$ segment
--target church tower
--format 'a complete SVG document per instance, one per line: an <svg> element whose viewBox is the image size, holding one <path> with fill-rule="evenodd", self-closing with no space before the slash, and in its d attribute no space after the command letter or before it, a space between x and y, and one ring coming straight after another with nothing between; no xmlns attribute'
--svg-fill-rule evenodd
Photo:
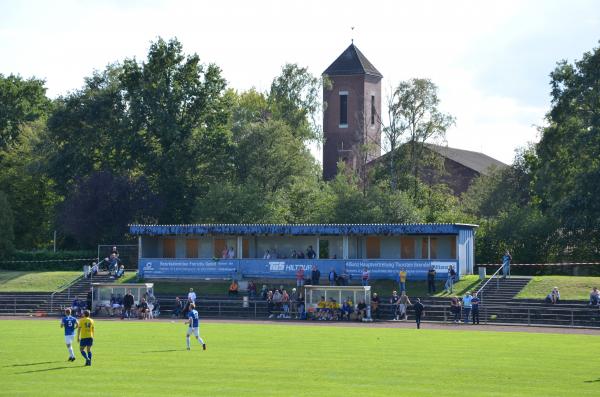
<svg viewBox="0 0 600 397"><path fill-rule="evenodd" d="M355 45L351 44L323 73L330 81L329 87L325 85L323 91L323 99L325 106L323 125L324 140L323 155L323 176L326 181L334 178L337 172L337 162L341 160L345 162L355 169L366 161L370 161L380 156L381 152L381 83L382 75L366 58Z"/></svg>

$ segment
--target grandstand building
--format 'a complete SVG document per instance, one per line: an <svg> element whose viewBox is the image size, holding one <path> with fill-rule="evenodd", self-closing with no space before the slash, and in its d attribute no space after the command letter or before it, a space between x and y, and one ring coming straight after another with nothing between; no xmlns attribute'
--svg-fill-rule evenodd
<svg viewBox="0 0 600 397"><path fill-rule="evenodd" d="M305 278L309 278L313 264L320 270L324 280L332 268L339 274L346 274L355 279L359 279L365 267L369 270L371 279L395 279L402 268L406 269L411 279L425 279L428 269L433 265L439 278L445 278L450 264L461 274L472 274L474 262L474 232L477 226L468 224L197 224L185 225L130 225L130 234L138 236L138 266L140 275L145 278L197 278L294 278L300 266L305 270Z"/></svg>

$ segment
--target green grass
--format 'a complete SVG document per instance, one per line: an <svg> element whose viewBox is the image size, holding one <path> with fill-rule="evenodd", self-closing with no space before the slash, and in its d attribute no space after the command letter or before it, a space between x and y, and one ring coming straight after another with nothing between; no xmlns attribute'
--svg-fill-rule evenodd
<svg viewBox="0 0 600 397"><path fill-rule="evenodd" d="M74 280L83 273L79 271L64 271L42 272L0 271L0 292L45 292L54 291L58 288Z"/></svg>
<svg viewBox="0 0 600 397"><path fill-rule="evenodd" d="M74 364L66 361L67 353L57 321L29 320L0 320L0 334L3 342L0 346L0 396L191 396L345 396L534 396L596 396L600 394L600 365L597 359L600 343L598 336L495 332L424 330L392 328L251 324L203 324L200 329L209 349L203 352L196 342L191 351L185 350L185 327L181 321L153 323L141 322L96 321L93 367L84 367L81 355Z"/></svg>
<svg viewBox="0 0 600 397"><path fill-rule="evenodd" d="M558 287L561 295L561 299L566 300L588 300L592 287L596 287L600 288L600 277L581 277L559 276L536 276L528 284L517 296L517 298L528 299L543 299L549 294L553 287Z"/></svg>

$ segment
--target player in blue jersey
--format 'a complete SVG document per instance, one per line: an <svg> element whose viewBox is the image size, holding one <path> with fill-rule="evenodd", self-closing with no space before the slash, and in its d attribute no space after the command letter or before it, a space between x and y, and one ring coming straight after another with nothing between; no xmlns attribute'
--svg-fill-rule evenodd
<svg viewBox="0 0 600 397"><path fill-rule="evenodd" d="M75 317L71 316L71 309L65 309L65 315L61 321L61 328L64 328L65 332L65 341L67 348L69 352L69 357L68 361L75 361L75 357L72 345L75 334L75 330L78 326L78 323Z"/></svg>
<svg viewBox="0 0 600 397"><path fill-rule="evenodd" d="M189 350L191 349L190 342L190 335L194 335L198 341L202 344L203 350L206 350L206 345L202 339L199 334L199 317L198 312L195 308L195 304L190 302L188 316L188 320L187 324L189 325L186 338L187 344L187 349Z"/></svg>

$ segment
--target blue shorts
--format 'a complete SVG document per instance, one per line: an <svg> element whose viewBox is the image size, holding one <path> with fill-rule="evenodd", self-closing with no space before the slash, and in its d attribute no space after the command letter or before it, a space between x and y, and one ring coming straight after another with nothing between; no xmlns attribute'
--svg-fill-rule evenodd
<svg viewBox="0 0 600 397"><path fill-rule="evenodd" d="M93 344L93 338L84 338L80 340L80 347L84 347L88 346L91 347Z"/></svg>

